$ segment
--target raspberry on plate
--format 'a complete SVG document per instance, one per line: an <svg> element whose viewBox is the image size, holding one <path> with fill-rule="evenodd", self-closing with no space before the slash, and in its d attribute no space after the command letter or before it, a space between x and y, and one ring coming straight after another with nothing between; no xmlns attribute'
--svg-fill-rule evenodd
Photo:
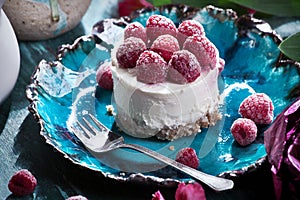
<svg viewBox="0 0 300 200"><path fill-rule="evenodd" d="M209 39L204 36L195 35L193 36L189 36L186 40L183 45L183 49L185 49L189 51L195 55L197 57L198 61L202 68L209 69L214 69L216 65L219 61L219 54L218 50L213 43L209 41Z"/></svg>
<svg viewBox="0 0 300 200"><path fill-rule="evenodd" d="M149 17L146 23L146 31L148 39L152 42L160 35L169 34L176 37L177 29L175 25L172 20L164 16L160 15L153 15Z"/></svg>
<svg viewBox="0 0 300 200"><path fill-rule="evenodd" d="M137 77L138 81L139 81L150 84L161 83L165 81L167 74L167 68L168 66L164 59L158 54L156 52L149 50L145 50L140 56L137 62L137 67L136 65L137 71Z"/></svg>
<svg viewBox="0 0 300 200"><path fill-rule="evenodd" d="M137 22L133 22L129 24L125 27L124 32L124 39L126 39L130 37L134 37L142 39L145 43L147 43L147 39L146 30L145 28L141 23Z"/></svg>
<svg viewBox="0 0 300 200"><path fill-rule="evenodd" d="M110 69L111 63L103 63L98 69L96 73L96 79L99 86L100 87L107 90L112 90L113 88L113 82L111 68Z"/></svg>
<svg viewBox="0 0 300 200"><path fill-rule="evenodd" d="M146 50L146 45L141 38L131 37L124 40L124 42L119 47L117 51L116 56L119 66L119 67L124 68L132 68L136 66L136 62L138 59L138 58L143 51Z"/></svg>
<svg viewBox="0 0 300 200"><path fill-rule="evenodd" d="M188 83L192 82L197 79L200 75L200 69L201 71L200 65L195 56L195 55L190 52L186 50L179 50L181 51L174 52L169 63L169 78L173 81L177 83Z"/></svg>
<svg viewBox="0 0 300 200"><path fill-rule="evenodd" d="M21 169L14 174L9 181L8 186L9 190L15 195L19 196L23 196L31 194L34 190L37 184L37 181L35 177L31 172L26 169Z"/></svg>
<svg viewBox="0 0 300 200"><path fill-rule="evenodd" d="M244 118L238 118L238 119L234 121L230 129L231 132L234 138L240 145L245 146L250 144L256 139L257 135L257 127L255 123L250 119Z"/></svg>
<svg viewBox="0 0 300 200"><path fill-rule="evenodd" d="M185 20L179 25L177 35L178 40L181 46L182 46L188 36L198 35L199 36L205 36L205 32L203 27L198 21L194 20Z"/></svg>
<svg viewBox="0 0 300 200"><path fill-rule="evenodd" d="M177 153L175 161L176 160L178 162L195 169L199 167L199 164L200 162L197 156L196 152L193 148L187 147L182 149Z"/></svg>
<svg viewBox="0 0 300 200"><path fill-rule="evenodd" d="M162 35L155 39L150 49L155 52L156 52L163 57L166 62L168 62L175 51L179 51L180 49L179 44L176 38L170 35L166 34L167 35Z"/></svg>
<svg viewBox="0 0 300 200"><path fill-rule="evenodd" d="M243 101L240 105L239 109L239 113L240 113L242 117L247 118L252 120L257 124L268 124L272 123L274 115L273 111L274 107L272 101L269 96L268 96L264 93L256 93L254 94L249 96L245 99Z"/></svg>

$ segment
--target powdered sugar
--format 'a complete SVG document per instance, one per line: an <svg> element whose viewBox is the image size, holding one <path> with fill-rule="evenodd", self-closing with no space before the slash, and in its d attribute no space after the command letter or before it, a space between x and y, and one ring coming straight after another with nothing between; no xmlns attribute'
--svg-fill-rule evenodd
<svg viewBox="0 0 300 200"><path fill-rule="evenodd" d="M205 36L204 28L203 27L198 21L194 20L185 20L179 25L178 30L177 37L180 44L182 46L188 36L198 35L201 36Z"/></svg>
<svg viewBox="0 0 300 200"><path fill-rule="evenodd" d="M219 54L217 49L213 43L209 41L209 39L203 36L193 35L195 36L189 36L186 40L183 45L183 49L185 49L189 51L194 54L197 58L201 66L207 69L214 69L219 61Z"/></svg>
<svg viewBox="0 0 300 200"><path fill-rule="evenodd" d="M240 145L245 146L250 144L256 139L257 135L257 127L255 123L250 119L244 118L238 118L237 121L236 119L232 125L230 130L234 138Z"/></svg>
<svg viewBox="0 0 300 200"><path fill-rule="evenodd" d="M169 63L169 75L170 79L178 83L183 83L192 82L197 79L200 75L200 65L195 56L195 55L190 52L186 50L179 50L181 51L174 52L174 53Z"/></svg>
<svg viewBox="0 0 300 200"><path fill-rule="evenodd" d="M254 121L255 123L260 124L270 124L273 120L274 112L273 114L274 107L272 101L269 96L263 93L256 93L252 95L251 95L244 100L240 105L239 110L239 112L243 117L248 118Z"/></svg>
<svg viewBox="0 0 300 200"><path fill-rule="evenodd" d="M151 42L155 40L158 36L166 34L170 34L171 35L176 36L177 30L177 29L173 21L166 17L161 15L153 15L149 17L146 23L146 31L148 38Z"/></svg>
<svg viewBox="0 0 300 200"><path fill-rule="evenodd" d="M134 37L131 37L124 40L124 44L123 42L119 47L117 51L116 57L120 67L125 68L132 68L136 66L136 61L137 61L140 54L145 50L146 50L146 45L142 40L142 39Z"/></svg>
<svg viewBox="0 0 300 200"><path fill-rule="evenodd" d="M167 64L161 56L155 52L151 51L144 51L140 56L137 62L137 67L136 65L137 71L137 79L142 82L152 84L164 82L166 78L167 74Z"/></svg>
<svg viewBox="0 0 300 200"><path fill-rule="evenodd" d="M154 41L151 47L151 50L156 52L162 56L166 62L168 62L175 51L179 51L180 49L179 44L176 38L170 35L161 35Z"/></svg>
<svg viewBox="0 0 300 200"><path fill-rule="evenodd" d="M138 22L133 22L129 24L128 24L124 30L124 39L126 39L130 37L134 37L142 39L145 43L147 43L147 39L146 30L142 24Z"/></svg>

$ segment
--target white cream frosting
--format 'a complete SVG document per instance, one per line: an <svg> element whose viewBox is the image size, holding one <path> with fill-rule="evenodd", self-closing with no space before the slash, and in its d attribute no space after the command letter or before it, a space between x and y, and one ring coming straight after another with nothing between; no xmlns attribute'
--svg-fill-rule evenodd
<svg viewBox="0 0 300 200"><path fill-rule="evenodd" d="M126 133L135 137L145 138L153 136L163 129L177 129L181 126L189 126L199 122L209 121L210 116L215 116L218 111L219 99L218 81L219 68L217 67L206 74L201 74L201 76L193 82L186 84L180 84L168 82L150 85L137 81L134 69L125 69L113 66L112 71L114 83L114 92L113 97L117 112L116 119L117 125ZM211 119L208 123L212 124L218 119ZM200 129L201 126L196 127Z"/></svg>

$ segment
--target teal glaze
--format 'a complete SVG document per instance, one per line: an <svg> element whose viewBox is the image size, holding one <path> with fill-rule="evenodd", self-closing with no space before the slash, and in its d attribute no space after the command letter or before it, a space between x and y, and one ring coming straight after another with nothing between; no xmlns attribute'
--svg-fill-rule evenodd
<svg viewBox="0 0 300 200"><path fill-rule="evenodd" d="M35 79L46 80L32 85L37 93L33 93L36 112L44 122L42 134L51 145L62 153L74 163L116 178L127 178L138 171L131 166L138 168L143 165L153 166L154 171L143 171L144 175L153 177L166 178L171 178L175 181L190 181L191 179L170 167L164 167L154 160L132 150L120 149L108 153L107 157L112 158L116 161L114 166L106 166L106 160L99 160L94 157L85 149L80 141L73 135L68 123L72 122L72 111L80 116L87 112L95 114L100 121L108 127L124 136L126 142L139 144L159 152L171 158L175 158L177 151L187 145L195 148L200 159L200 170L213 175L220 175L228 172L233 174L247 171L247 168L266 156L263 140L263 132L267 127L259 127L259 135L254 143L246 147L239 146L231 136L230 127L233 121L239 117L238 110L239 105L244 98L255 92L263 92L269 95L273 101L275 108L275 117L292 101L287 96L290 90L299 84L299 75L295 66L290 65L274 67L280 53L276 44L270 36L264 36L251 31L247 35L239 36L238 29L235 25L233 20L220 21L212 17L204 10L200 10L193 18L205 22L206 35L213 41L218 48L222 57L226 60L226 65L219 82L224 103L221 107L223 118L215 127L205 129L195 137L185 138L170 142L157 140L156 138L140 139L131 137L121 132L115 126L114 117L106 113L106 105L113 104L112 92L104 90L98 87L95 78L96 71L101 64L110 60L110 54L103 44L97 44L92 37L83 37L75 42L75 48L61 48L59 62L63 64L63 69L60 71L53 66L52 71L41 64L35 74ZM158 14L158 10L151 10L141 14L132 20L144 24L149 15ZM176 16L176 9L172 10L163 10L162 14L170 16L175 23L181 22ZM132 167L126 173L120 173L120 165ZM70 87L61 88L62 81ZM169 150L170 146L175 146L175 151ZM209 142L213 144L209 146L204 146ZM58 74L62 73L57 77L51 74ZM83 91L88 91L82 96ZM55 96L52 90L56 90ZM104 43L110 44L109 40Z"/></svg>

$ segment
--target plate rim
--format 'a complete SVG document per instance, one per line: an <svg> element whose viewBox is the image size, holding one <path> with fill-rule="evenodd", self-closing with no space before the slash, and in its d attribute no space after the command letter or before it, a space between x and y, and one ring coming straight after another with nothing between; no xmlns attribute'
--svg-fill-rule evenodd
<svg viewBox="0 0 300 200"><path fill-rule="evenodd" d="M113 179L117 181L126 182L133 182L145 184L151 184L165 186L175 186L181 182L185 182L186 181L179 180L172 178L163 178L150 175L145 175L141 173L130 173L127 175L122 175L122 171L118 175L103 171L99 169L94 169L83 165L73 159L65 152L53 144L48 137L46 137L47 132L44 126L45 122L39 113L36 105L37 100L36 96L38 83L36 82L35 78L40 68L41 63L48 63L51 67L55 66L54 62L49 62L45 60L41 60L39 64L36 67L30 78L30 84L26 88L26 96L29 101L28 109L40 126L40 130L39 134L45 139L45 143L49 145L71 162L76 165L95 172L100 173L104 177ZM97 40L101 40L97 35L96 31L104 20L113 20L117 23L128 23L137 15L143 12L156 9L160 10L176 8L179 9L183 9L189 12L195 12L203 9L207 9L211 12L216 11L215 15L222 13L230 13L233 18L236 12L231 9L223 9L211 5L201 8L197 8L181 4L173 4L151 8L143 8L135 11L129 16L105 19L97 22L93 27L92 34L80 36L71 44L65 44L61 45L57 52L57 61L59 62L63 57L65 52L74 50L82 40L93 39L97 42ZM244 175L252 172L263 165L267 163L267 155L250 165L241 169L228 171L218 174L217 176L231 179L235 179ZM249 28L261 34L266 34L271 36L278 45L282 40L280 36L271 29L263 30L257 25L265 24L269 26L268 22L254 18L251 16L243 16L248 20L253 22L253 24L249 24ZM281 52L276 64L292 64L300 66L298 62L292 60L284 57L284 56ZM236 18L238 24L239 20L242 16ZM186 182L191 182L195 180L189 179ZM239 34L243 34L241 31Z"/></svg>

